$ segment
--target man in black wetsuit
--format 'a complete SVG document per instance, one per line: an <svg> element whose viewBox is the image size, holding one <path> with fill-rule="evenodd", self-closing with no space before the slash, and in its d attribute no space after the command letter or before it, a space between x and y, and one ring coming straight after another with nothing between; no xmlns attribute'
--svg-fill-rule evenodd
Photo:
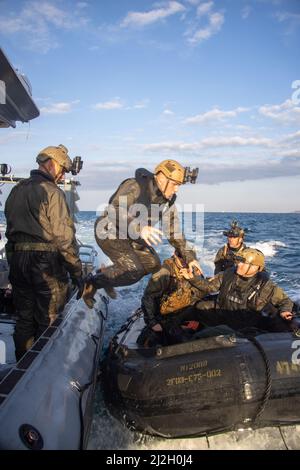
<svg viewBox="0 0 300 470"><path fill-rule="evenodd" d="M192 170L185 168L174 160L165 160L156 167L154 173L142 168L137 170L134 178L130 178L122 182L116 192L111 196L108 207L102 216L97 219L95 225L95 237L99 246L112 261L113 265L101 269L99 273L89 279L87 284L91 287L86 289L83 297L87 304L92 307L93 297L96 289L105 288L113 296L112 288L116 286L123 286L133 284L149 273L153 273L159 270L161 265L158 255L151 245L157 245L161 240L162 232L166 235L171 245L175 248L191 270L195 267L200 268L192 248L187 242L181 231L175 203L176 195L180 185L189 182L195 183L199 169ZM162 231L154 226L161 221L162 223Z"/></svg>
<svg viewBox="0 0 300 470"><path fill-rule="evenodd" d="M32 344L55 319L59 311L63 309L67 299L68 272L74 284L81 289L83 285L82 276L82 266L79 257L74 224L66 200L64 192L57 185L58 181L64 176L65 172L70 172L72 168L72 163L66 147L59 145L46 147L37 155L38 169L31 171L30 177L18 183L12 190L7 199L5 207L5 214L7 221L6 237L8 241L6 245L7 258L10 265L10 273L9 277L13 290L13 299L18 315L14 336L17 361L30 348Z"/></svg>

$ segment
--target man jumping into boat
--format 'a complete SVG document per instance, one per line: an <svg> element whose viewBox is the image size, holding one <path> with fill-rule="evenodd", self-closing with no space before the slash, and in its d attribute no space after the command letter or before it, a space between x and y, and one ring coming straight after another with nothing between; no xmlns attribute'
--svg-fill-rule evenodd
<svg viewBox="0 0 300 470"><path fill-rule="evenodd" d="M165 160L156 166L154 173L142 168L137 170L134 178L130 178L122 182L116 192L111 196L108 207L104 214L95 221L95 237L100 249L112 260L113 265L103 268L98 274L91 276L87 283L89 287L85 291L83 297L88 306L92 307L95 289L104 288L114 297L113 287L132 285L148 274L158 271L161 265L158 255L152 246L160 243L163 231L170 243L176 249L187 264L190 271L194 268L201 270L191 246L190 247L181 231L175 204L176 194L180 186L188 182L195 183L199 169L190 170L173 160ZM154 226L162 220L162 231Z"/></svg>

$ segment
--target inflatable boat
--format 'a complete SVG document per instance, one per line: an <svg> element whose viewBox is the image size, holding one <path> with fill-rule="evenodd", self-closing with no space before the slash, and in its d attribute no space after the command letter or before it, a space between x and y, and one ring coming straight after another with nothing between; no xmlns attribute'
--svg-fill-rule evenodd
<svg viewBox="0 0 300 470"><path fill-rule="evenodd" d="M126 323L112 340L104 365L104 374L105 396L112 413L125 421L130 428L148 434L171 438L207 435L240 429L300 423L300 349L299 330L285 333L264 333L247 337L242 336L225 326L205 329L198 333L188 341L168 346L142 347L137 344L137 339L145 326L142 313L139 309Z"/></svg>
<svg viewBox="0 0 300 470"><path fill-rule="evenodd" d="M16 365L15 361L13 335L15 318L12 306L7 295L7 274L3 269L6 261L2 260L2 285L0 291L2 312L0 318L0 449L85 449L92 417L92 407L104 330L108 300L99 290L96 296L96 304L92 310L88 309L82 300L76 300L76 292L71 292L65 309L52 325L47 328L43 334ZM91 270L93 255L92 247L82 245L80 249L84 270Z"/></svg>

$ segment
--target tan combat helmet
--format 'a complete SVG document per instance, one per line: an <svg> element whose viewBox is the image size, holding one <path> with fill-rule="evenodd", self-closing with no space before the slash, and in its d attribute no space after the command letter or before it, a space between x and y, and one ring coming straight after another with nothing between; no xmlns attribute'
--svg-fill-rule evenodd
<svg viewBox="0 0 300 470"><path fill-rule="evenodd" d="M228 237L239 237L243 238L245 234L245 230L242 228L238 226L238 222L235 220L233 220L229 229L223 232L223 236L224 235Z"/></svg>
<svg viewBox="0 0 300 470"><path fill-rule="evenodd" d="M55 146L51 146L47 147L40 152L37 157L36 160L39 164L45 163L48 159L52 159L54 160L65 169L66 172L70 172L72 168L72 162L69 156L68 155L68 149L63 145L61 144L56 147Z"/></svg>
<svg viewBox="0 0 300 470"><path fill-rule="evenodd" d="M185 168L175 160L164 160L156 166L154 173L155 175L161 172L168 178L174 181L179 184L183 184L185 179Z"/></svg>
<svg viewBox="0 0 300 470"><path fill-rule="evenodd" d="M263 271L263 270L265 266L265 257L263 253L260 250L252 248L245 248L244 250L234 257L234 260L238 262L242 262L259 267L259 271Z"/></svg>

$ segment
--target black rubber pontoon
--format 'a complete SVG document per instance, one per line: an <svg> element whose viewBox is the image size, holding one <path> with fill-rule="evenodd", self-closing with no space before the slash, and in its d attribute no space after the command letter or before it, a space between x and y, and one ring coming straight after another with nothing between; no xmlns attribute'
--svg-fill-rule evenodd
<svg viewBox="0 0 300 470"><path fill-rule="evenodd" d="M170 346L144 349L136 345L136 340L144 325L143 317L137 314L129 320L112 342L105 366L105 378L106 396L113 414L125 420L129 427L145 433L167 437L200 436L242 428L300 424L300 339L292 333L265 333L251 339L236 336L233 330L211 330L212 336Z"/></svg>

